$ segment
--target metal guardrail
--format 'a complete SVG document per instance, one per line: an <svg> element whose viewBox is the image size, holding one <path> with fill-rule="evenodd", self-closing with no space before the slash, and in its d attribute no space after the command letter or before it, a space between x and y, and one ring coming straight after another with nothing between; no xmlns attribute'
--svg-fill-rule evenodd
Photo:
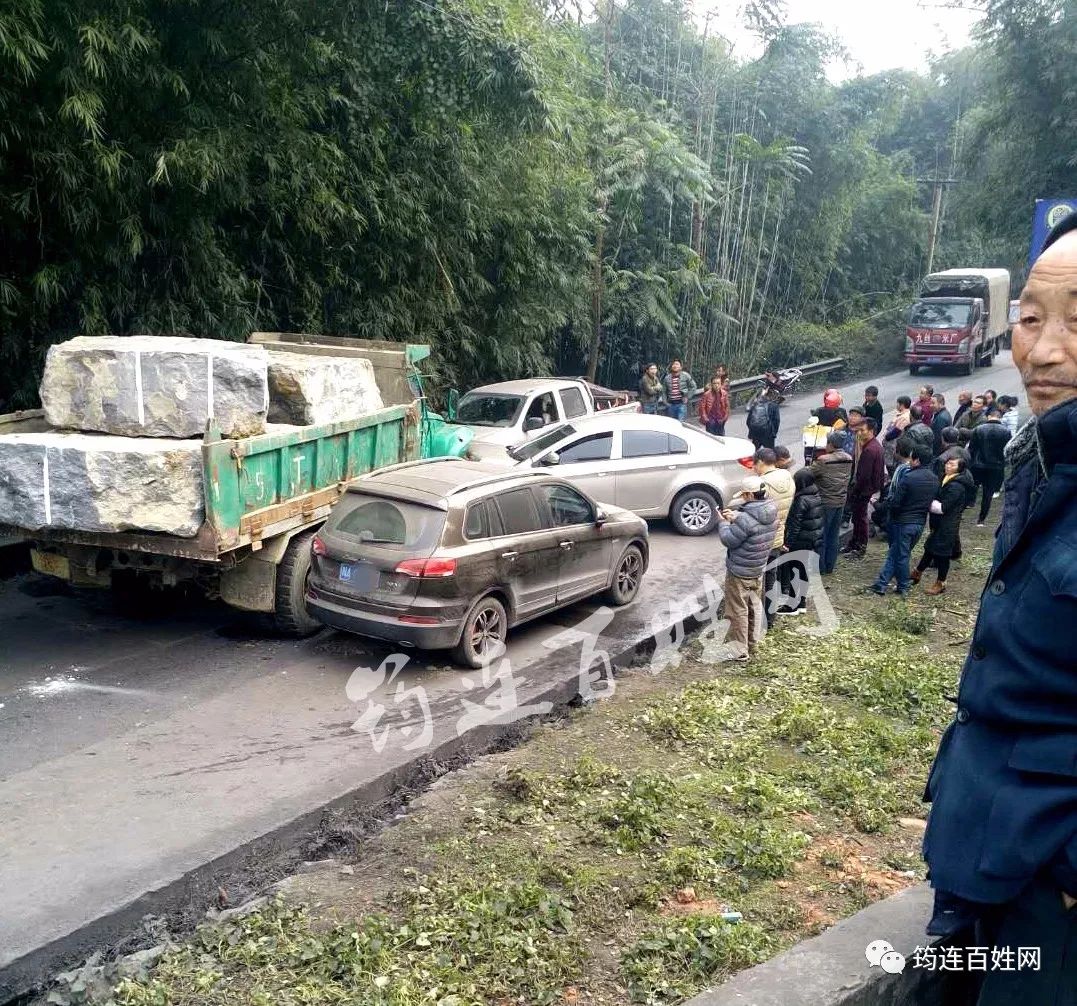
<svg viewBox="0 0 1077 1006"><path fill-rule="evenodd" d="M846 361L844 357L836 357L798 367L805 378L841 369ZM751 391L755 391L759 383L763 378L763 373L728 382L731 399L736 395ZM694 407L706 389L698 388L692 400L692 404Z"/></svg>

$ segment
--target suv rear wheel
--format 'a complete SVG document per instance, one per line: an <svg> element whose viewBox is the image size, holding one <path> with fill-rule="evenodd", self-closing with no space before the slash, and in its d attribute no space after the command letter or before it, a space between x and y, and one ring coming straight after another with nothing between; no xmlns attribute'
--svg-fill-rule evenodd
<svg viewBox="0 0 1077 1006"><path fill-rule="evenodd" d="M503 653L508 629L507 616L504 606L496 597L488 596L479 600L471 609L466 617L461 639L452 652L457 662L473 668L482 667L484 662L497 658Z"/></svg>
<svg viewBox="0 0 1077 1006"><path fill-rule="evenodd" d="M675 529L682 535L701 536L710 533L714 528L718 519L719 504L714 494L708 490L700 488L692 488L682 492L674 500L669 514Z"/></svg>
<svg viewBox="0 0 1077 1006"><path fill-rule="evenodd" d="M605 593L605 599L614 606L622 606L631 602L637 596L642 580L645 564L642 551L639 546L634 544L627 547L617 565L612 585Z"/></svg>

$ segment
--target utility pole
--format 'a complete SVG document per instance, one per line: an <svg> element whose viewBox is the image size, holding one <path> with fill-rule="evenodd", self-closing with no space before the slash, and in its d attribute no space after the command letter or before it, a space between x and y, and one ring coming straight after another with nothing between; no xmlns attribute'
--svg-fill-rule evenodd
<svg viewBox="0 0 1077 1006"><path fill-rule="evenodd" d="M921 183L930 183L934 186L928 247L927 261L925 275L929 275L933 270L934 260L937 248L941 222L943 196L946 186L955 184L960 180L953 177L941 178L937 160L934 178L921 178L916 180Z"/></svg>
<svg viewBox="0 0 1077 1006"><path fill-rule="evenodd" d="M933 265L937 242L941 214L942 192L942 185L939 178L937 165L934 183L934 190L931 227L929 237L926 274L930 275L933 270Z"/></svg>

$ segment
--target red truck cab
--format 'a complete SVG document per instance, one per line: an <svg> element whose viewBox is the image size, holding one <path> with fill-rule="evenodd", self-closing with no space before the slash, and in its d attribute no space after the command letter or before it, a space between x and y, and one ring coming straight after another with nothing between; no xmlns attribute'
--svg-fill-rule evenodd
<svg viewBox="0 0 1077 1006"><path fill-rule="evenodd" d="M915 375L924 366L956 366L967 376L975 366L989 366L1002 348L1007 326L1009 299L1009 273L1000 269L980 270L950 270L929 275L923 282L920 298L910 308L906 323L905 358L910 374Z"/></svg>

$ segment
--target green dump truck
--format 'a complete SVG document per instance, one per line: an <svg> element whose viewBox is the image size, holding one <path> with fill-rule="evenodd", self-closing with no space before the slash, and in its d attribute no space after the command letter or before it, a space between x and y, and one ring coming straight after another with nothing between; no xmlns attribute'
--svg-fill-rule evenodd
<svg viewBox="0 0 1077 1006"><path fill-rule="evenodd" d="M258 332L250 339L279 351L338 356L362 356L371 361L385 407L373 413L328 425L277 428L253 437L229 441L211 426L203 440L202 460L205 518L196 536L189 538L149 532L108 533L44 527L32 531L5 526L0 533L29 541L34 569L80 586L153 588L191 580L238 609L271 614L279 632L303 636L321 627L307 613L304 598L311 539L351 481L380 467L425 457L463 456L473 435L468 428L448 423L428 409L417 364L430 354L427 345ZM40 410L0 416L0 434L40 431L47 428Z"/></svg>

